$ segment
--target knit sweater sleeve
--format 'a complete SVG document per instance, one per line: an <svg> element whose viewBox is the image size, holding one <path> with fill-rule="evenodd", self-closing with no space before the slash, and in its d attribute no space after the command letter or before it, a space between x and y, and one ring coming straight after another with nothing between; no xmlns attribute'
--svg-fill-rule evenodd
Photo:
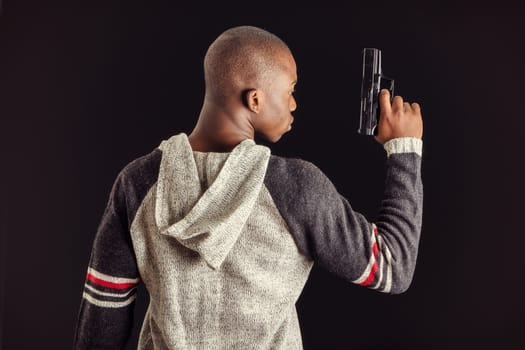
<svg viewBox="0 0 525 350"><path fill-rule="evenodd" d="M364 216L353 209L348 200L339 193L327 177L313 164L301 160L276 157L271 158L265 182L276 204L287 224L301 252L336 275L348 281L386 293L402 293L409 287L414 272L422 221L423 188L421 178L421 158L422 140L413 138L398 138L385 143L384 147L387 152L385 190L376 222L369 222Z"/></svg>
<svg viewBox="0 0 525 350"><path fill-rule="evenodd" d="M138 206L153 183L158 167L160 151L157 150L148 155L137 159L126 166L118 175L112 187L106 207L96 233L87 270L74 339L74 349L123 349L130 335L133 324L133 313L136 295L136 289L140 282L140 278L130 234L130 228Z"/></svg>

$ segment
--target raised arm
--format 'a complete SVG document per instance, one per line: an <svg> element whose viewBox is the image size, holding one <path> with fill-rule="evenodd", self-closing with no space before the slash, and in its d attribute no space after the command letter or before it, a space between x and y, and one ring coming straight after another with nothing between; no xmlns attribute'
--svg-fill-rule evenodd
<svg viewBox="0 0 525 350"><path fill-rule="evenodd" d="M265 182L299 247L303 253L338 276L354 283L388 293L400 293L406 290L411 282L415 266L422 221L423 188L421 179L422 123L419 104L404 104L400 97L396 97L390 106L388 93L383 93L380 100L382 111L377 139L387 151L385 190L376 222L370 222L361 214L353 210L347 199L340 195L328 178L316 167L310 163L299 160L287 160L277 157L272 157Z"/></svg>

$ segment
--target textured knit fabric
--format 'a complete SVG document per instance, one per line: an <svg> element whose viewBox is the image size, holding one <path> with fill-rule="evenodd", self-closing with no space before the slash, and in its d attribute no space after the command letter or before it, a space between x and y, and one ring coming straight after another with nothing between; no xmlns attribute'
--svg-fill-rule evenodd
<svg viewBox="0 0 525 350"><path fill-rule="evenodd" d="M388 155L385 194L377 222L371 223L353 209L321 171L309 162L272 156L268 148L245 139L230 153L192 152L186 134L178 134L165 141L151 153L134 161L124 168L117 178L95 239L82 300L74 345L76 349L119 349L124 347L130 331L136 286L141 280L150 295L150 302L141 330L138 349L301 349L302 344L295 304L305 284L313 262L318 262L330 271L348 281L389 293L398 293L408 289L414 270L422 218L421 140L405 138L391 140L384 145Z"/></svg>
<svg viewBox="0 0 525 350"><path fill-rule="evenodd" d="M422 140L413 138L399 138L387 142L384 146L390 155L387 160L385 191L376 223L371 223L361 214L353 210L347 199L339 194L334 186L324 174L314 165L306 161L272 156L269 164L265 183L285 220L301 251L308 257L343 279L387 293L401 293L409 287L414 271L422 219L423 190L420 170L421 164Z"/></svg>

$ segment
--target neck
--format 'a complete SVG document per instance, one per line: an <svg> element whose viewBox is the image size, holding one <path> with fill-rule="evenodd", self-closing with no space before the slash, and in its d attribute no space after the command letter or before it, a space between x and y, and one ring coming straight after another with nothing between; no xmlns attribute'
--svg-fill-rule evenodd
<svg viewBox="0 0 525 350"><path fill-rule="evenodd" d="M249 117L241 108L229 109L222 108L206 100L200 112L197 124L188 138L191 146L194 151L209 152L228 152L245 139L254 139L254 130Z"/></svg>

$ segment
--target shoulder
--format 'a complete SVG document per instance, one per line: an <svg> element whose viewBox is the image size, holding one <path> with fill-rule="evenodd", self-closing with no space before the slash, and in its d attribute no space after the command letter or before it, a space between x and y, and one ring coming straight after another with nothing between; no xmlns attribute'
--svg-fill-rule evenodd
<svg viewBox="0 0 525 350"><path fill-rule="evenodd" d="M281 157L272 155L269 161L268 168L265 179L265 184L272 193L289 198L295 198L309 201L324 195L335 192L334 186L321 169L311 162L302 159Z"/></svg>
<svg viewBox="0 0 525 350"><path fill-rule="evenodd" d="M133 160L126 165L120 172L119 177L131 180L135 179L137 180L144 177L153 176L157 175L159 169L162 156L162 152L159 148L155 148L153 151L148 154L139 157Z"/></svg>
<svg viewBox="0 0 525 350"><path fill-rule="evenodd" d="M141 189L141 192L146 191L157 181L162 155L162 151L156 147L153 151L148 154L138 157L127 164L118 174L115 185L125 192L129 192L130 188L136 188Z"/></svg>
<svg viewBox="0 0 525 350"><path fill-rule="evenodd" d="M267 180L286 180L291 181L291 180L303 182L325 176L317 166L308 161L296 158L288 158L272 155L269 161L267 175Z"/></svg>
<svg viewBox="0 0 525 350"><path fill-rule="evenodd" d="M112 191L117 199L124 202L128 206L132 213L134 213L153 185L157 182L162 155L162 151L157 148L148 154L139 157L128 163L119 173L114 183Z"/></svg>

